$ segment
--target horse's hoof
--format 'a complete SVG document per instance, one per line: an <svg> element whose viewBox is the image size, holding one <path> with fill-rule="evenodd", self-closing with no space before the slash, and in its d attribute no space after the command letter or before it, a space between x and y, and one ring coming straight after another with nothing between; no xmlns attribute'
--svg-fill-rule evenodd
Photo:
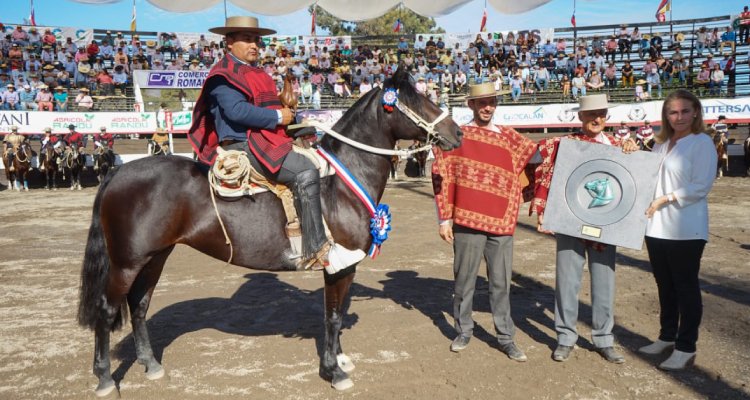
<svg viewBox="0 0 750 400"><path fill-rule="evenodd" d="M332 382L332 387L337 390L340 391L348 390L354 386L353 381L349 378L347 378L342 380L335 383Z"/></svg>
<svg viewBox="0 0 750 400"><path fill-rule="evenodd" d="M146 374L146 378L150 380L157 380L163 378L165 375L165 370L161 366L157 369L152 371L147 371Z"/></svg>
<svg viewBox="0 0 750 400"><path fill-rule="evenodd" d="M355 366L350 358L346 354L342 353L337 355L337 363L340 368L346 373L348 373L352 372L355 368Z"/></svg>
<svg viewBox="0 0 750 400"><path fill-rule="evenodd" d="M97 397L104 397L108 395L113 392L116 388L114 381L110 381L107 385L103 386L101 384L96 388L95 393Z"/></svg>

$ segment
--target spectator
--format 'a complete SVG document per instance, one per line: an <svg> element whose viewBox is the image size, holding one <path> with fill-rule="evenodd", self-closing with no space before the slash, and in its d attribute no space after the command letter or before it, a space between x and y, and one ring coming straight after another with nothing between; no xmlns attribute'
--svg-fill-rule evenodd
<svg viewBox="0 0 750 400"><path fill-rule="evenodd" d="M600 76L597 70L593 70L590 75L586 84L587 88L598 92L605 85Z"/></svg>
<svg viewBox="0 0 750 400"><path fill-rule="evenodd" d="M52 94L49 90L48 86L43 84L39 86L39 91L36 96L35 100L37 104L38 111L53 111L53 104L54 98Z"/></svg>
<svg viewBox="0 0 750 400"><path fill-rule="evenodd" d="M568 75L563 75L563 76L560 82L562 93L563 100L567 100L569 98L571 89L571 83L568 77Z"/></svg>
<svg viewBox="0 0 750 400"><path fill-rule="evenodd" d="M53 96L57 112L58 111L63 112L67 111L68 105L68 94L64 88L59 86L55 90L55 92Z"/></svg>
<svg viewBox="0 0 750 400"><path fill-rule="evenodd" d="M513 76L509 83L511 89L511 93L512 101L516 102L519 100L524 88L524 80L522 79L522 75L520 71L516 71Z"/></svg>
<svg viewBox="0 0 750 400"><path fill-rule="evenodd" d="M640 52L640 48L642 37L642 35L640 31L639 32L639 27L635 27L630 35L630 46L631 52L633 49L633 45L638 45L639 47L639 54Z"/></svg>
<svg viewBox="0 0 750 400"><path fill-rule="evenodd" d="M609 60L610 56L613 63L615 61L615 57L618 46L618 42L616 40L616 36L612 35L606 44L606 51L605 58Z"/></svg>
<svg viewBox="0 0 750 400"><path fill-rule="evenodd" d="M621 70L622 79L622 83L623 87L632 87L634 79L634 71L628 59L625 63Z"/></svg>
<svg viewBox="0 0 750 400"><path fill-rule="evenodd" d="M571 86L573 99L577 100L579 92L582 96L586 96L586 82L583 76L583 72L578 71L576 75L571 82Z"/></svg>
<svg viewBox="0 0 750 400"><path fill-rule="evenodd" d="M653 95L652 91L653 87L658 87L658 98L662 98L662 90L661 81L657 69L653 69L648 73L646 75L647 89L648 97L653 99Z"/></svg>
<svg viewBox="0 0 750 400"><path fill-rule="evenodd" d="M718 28L715 28L709 33L708 38L708 43L709 51L713 56L714 52L718 52L719 46L721 42L721 35L718 30ZM713 47L713 51L712 52L711 47Z"/></svg>
<svg viewBox="0 0 750 400"><path fill-rule="evenodd" d="M714 64L714 69L710 72L709 91L709 95L719 96L721 92L721 88L723 84L723 81L725 77L724 72L720 67L720 64L716 63L718 64Z"/></svg>
<svg viewBox="0 0 750 400"><path fill-rule="evenodd" d="M661 54L663 45L663 40L659 34L658 33L654 33L653 37L651 37L650 42L650 47L652 55L653 56L657 56Z"/></svg>
<svg viewBox="0 0 750 400"><path fill-rule="evenodd" d="M32 90L32 88L29 84L23 85L23 91L19 92L19 101L20 109L26 111L35 111L38 109L38 105L35 102L36 94L37 94L36 90Z"/></svg>
<svg viewBox="0 0 750 400"><path fill-rule="evenodd" d="M12 39L12 43L18 46L23 47L27 46L29 44L29 40L28 33L24 31L22 25L17 25L15 30L11 34Z"/></svg>
<svg viewBox="0 0 750 400"><path fill-rule="evenodd" d="M79 112L87 112L92 110L93 106L93 100L89 93L89 89L85 87L79 89L79 93L74 100L76 105Z"/></svg>
<svg viewBox="0 0 750 400"><path fill-rule="evenodd" d="M458 70L456 73L455 80L454 78L455 91L456 93L460 93L464 88L467 82L467 77L463 70Z"/></svg>
<svg viewBox="0 0 750 400"><path fill-rule="evenodd" d="M652 54L649 38L651 36L647 34L643 34L640 43L638 52L639 56L639 57L642 61L645 57L647 54L650 58Z"/></svg>
<svg viewBox="0 0 750 400"><path fill-rule="evenodd" d="M536 72L535 81L535 85L538 91L546 91L548 88L550 77L549 72L545 66L540 66Z"/></svg>
<svg viewBox="0 0 750 400"><path fill-rule="evenodd" d="M727 26L724 33L721 36L721 43L719 52L724 52L724 47L727 46L731 49L731 53L734 53L735 51L736 34L731 27Z"/></svg>
<svg viewBox="0 0 750 400"><path fill-rule="evenodd" d="M106 95L110 95L114 94L114 81L112 77L109 73L107 69L106 69L99 72L96 78L97 84L101 91Z"/></svg>
<svg viewBox="0 0 750 400"><path fill-rule="evenodd" d="M604 78L605 88L608 88L609 90L613 90L616 88L617 82L616 76L617 70L615 63L610 61L607 67L604 72Z"/></svg>
<svg viewBox="0 0 750 400"><path fill-rule="evenodd" d="M627 54L628 61L630 58L630 51L631 47L630 40L630 34L625 23L621 27L619 35L618 46L620 54L620 59L622 62L624 54Z"/></svg>
<svg viewBox="0 0 750 400"><path fill-rule="evenodd" d="M93 62L100 51L100 48L96 40L92 40L92 41L86 48L86 52L90 63L94 63Z"/></svg>
<svg viewBox="0 0 750 400"><path fill-rule="evenodd" d="M736 76L735 69L736 67L734 57L733 55L726 53L724 55L724 59L719 62L721 68L724 72L725 77L728 77L727 90L727 95L733 98L735 94Z"/></svg>
<svg viewBox="0 0 750 400"><path fill-rule="evenodd" d="M700 96L704 95L702 90L709 87L709 83L711 79L711 72L708 68L707 65L703 64L700 71L697 76L695 81L694 88L697 88Z"/></svg>
<svg viewBox="0 0 750 400"><path fill-rule="evenodd" d="M739 37L741 45L747 44L750 37L750 11L748 10L748 6L745 6L742 12L739 17L740 19L739 24L740 30Z"/></svg>
<svg viewBox="0 0 750 400"><path fill-rule="evenodd" d="M0 96L0 104L3 110L20 110L20 100L19 93L15 91L15 85L11 83L6 85L6 91L2 92Z"/></svg>
<svg viewBox="0 0 750 400"><path fill-rule="evenodd" d="M638 102L644 101L647 99L648 93L644 91L643 85L647 83L646 80L640 79L636 82L634 95L635 97L635 101Z"/></svg>

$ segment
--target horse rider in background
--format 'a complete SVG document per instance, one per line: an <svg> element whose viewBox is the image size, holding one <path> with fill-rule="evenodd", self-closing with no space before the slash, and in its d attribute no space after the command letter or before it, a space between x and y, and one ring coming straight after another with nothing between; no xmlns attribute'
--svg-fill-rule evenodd
<svg viewBox="0 0 750 400"><path fill-rule="evenodd" d="M106 127L102 126L99 133L94 134L94 150L98 150L100 148L113 152L114 140L114 135L106 132Z"/></svg>
<svg viewBox="0 0 750 400"><path fill-rule="evenodd" d="M319 172L310 160L304 156L292 151L292 138L286 134L286 126L294 121L294 110L282 106L274 80L258 65L262 36L276 33L272 30L259 27L255 17L236 16L226 18L226 26L209 29L214 33L225 35L227 54L213 66L195 105L193 123L189 133L189 139L201 162L211 165L215 161L217 147L245 152L254 169L271 181L287 185L294 193L294 204L301 221L303 259L314 269L321 269L328 265L329 252L332 246L326 236L322 215Z"/></svg>
<svg viewBox="0 0 750 400"><path fill-rule="evenodd" d="M162 127L158 127L150 139L150 143L152 147L151 154L159 154L160 152L164 154L169 154L169 135L166 129Z"/></svg>
<svg viewBox="0 0 750 400"><path fill-rule="evenodd" d="M651 125L649 120L644 120L644 126L637 129L636 136L636 143L640 146L641 150L651 150L651 146L653 145L654 133L653 127Z"/></svg>
<svg viewBox="0 0 750 400"><path fill-rule="evenodd" d="M41 140L41 146L39 156L39 170L44 172L44 165L46 157L46 149L48 146L52 146L56 154L60 155L62 143L58 135L52 133L52 130L49 126L44 129L44 134Z"/></svg>
<svg viewBox="0 0 750 400"><path fill-rule="evenodd" d="M9 170L12 171L14 170L13 159L17 151L19 146L26 141L28 141L26 137L18 133L18 127L14 125L10 127L11 132L7 135L5 137L3 141L4 145L3 154L3 159L7 158L8 162Z"/></svg>

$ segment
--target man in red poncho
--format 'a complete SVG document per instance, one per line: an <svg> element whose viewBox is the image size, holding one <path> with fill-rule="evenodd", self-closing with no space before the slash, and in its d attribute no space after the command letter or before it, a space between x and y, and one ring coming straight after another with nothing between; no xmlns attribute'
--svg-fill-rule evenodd
<svg viewBox="0 0 750 400"><path fill-rule="evenodd" d="M468 105L473 110L474 120L462 127L463 139L461 147L446 153L436 149L436 159L433 165L433 182L440 222L439 235L454 246L454 323L457 334L451 345L451 351L462 351L468 344L473 332L472 308L477 276L481 260L486 259L489 284L490 304L500 350L513 360L522 362L528 359L514 342L515 327L512 319L509 298L512 268L512 247L522 189L520 175L536 150L536 144L511 128L493 124L492 120L497 102L497 94L492 83L470 86Z"/></svg>
<svg viewBox="0 0 750 400"><path fill-rule="evenodd" d="M326 238L322 215L319 172L309 159L292 151L292 138L287 135L285 126L294 121L294 111L282 107L275 84L268 74L257 66L262 36L275 33L273 30L259 27L257 18L238 16L227 18L225 26L209 29L214 33L226 35L227 54L212 67L195 106L193 122L188 137L200 161L210 165L214 162L218 145L227 150L238 150L246 153L254 169L271 181L285 184L293 191L295 207L300 218L302 233L302 249L304 258L321 268L328 266L328 255L332 244Z"/></svg>

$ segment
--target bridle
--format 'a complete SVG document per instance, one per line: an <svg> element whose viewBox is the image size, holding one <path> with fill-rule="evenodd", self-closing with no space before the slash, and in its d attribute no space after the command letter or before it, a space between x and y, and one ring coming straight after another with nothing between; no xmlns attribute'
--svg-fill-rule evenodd
<svg viewBox="0 0 750 400"><path fill-rule="evenodd" d="M396 109L397 109L421 129L425 131L427 135L424 145L418 148L402 150L386 149L376 147L365 144L344 136L330 128L325 126L320 121L306 121L300 124L290 126L291 129L306 127L311 126L329 135L338 140L358 149L375 154L392 156L395 155L407 157L415 153L431 149L433 145L447 141L444 137L440 135L435 127L450 115L447 109L442 110L441 114L432 122L428 122L413 110L405 104L398 100L396 89L391 92L387 91L382 97L384 97L395 92L396 96L390 101Z"/></svg>

